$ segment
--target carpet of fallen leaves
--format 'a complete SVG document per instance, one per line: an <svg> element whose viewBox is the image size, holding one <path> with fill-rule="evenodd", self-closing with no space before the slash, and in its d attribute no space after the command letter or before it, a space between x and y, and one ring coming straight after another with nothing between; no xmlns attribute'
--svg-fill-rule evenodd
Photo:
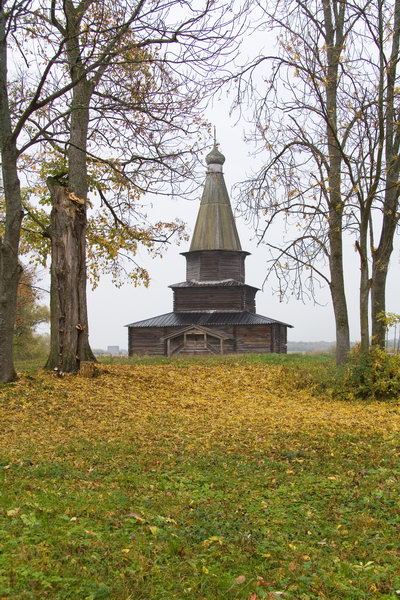
<svg viewBox="0 0 400 600"><path fill-rule="evenodd" d="M302 432L311 437L333 436L338 432L380 433L387 437L400 431L400 406L395 404L369 403L351 403L314 397L312 392L297 385L290 370L284 367L251 365L174 368L170 365L101 366L101 376L92 380L70 376L59 379L45 373L31 380L24 378L10 388L10 400L3 403L0 409L0 448L6 448L17 456L32 444L32 450L40 455L50 454L54 448L73 439L110 442L128 437L152 449L158 444L173 451L221 447L226 451L237 452L242 445L251 450L267 447L276 433L289 435Z"/></svg>
<svg viewBox="0 0 400 600"><path fill-rule="evenodd" d="M300 373L285 366L240 363L205 366L201 363L183 366L178 363L158 365L100 366L99 376L91 380L72 376L57 378L41 371L36 377L22 376L18 382L0 389L0 460L4 489L0 504L0 600L48 598L61 599L161 600L284 599L300 600L327 599L397 598L400 594L398 534L400 529L400 514L398 510L400 403L344 402L316 396L312 385L305 385Z"/></svg>

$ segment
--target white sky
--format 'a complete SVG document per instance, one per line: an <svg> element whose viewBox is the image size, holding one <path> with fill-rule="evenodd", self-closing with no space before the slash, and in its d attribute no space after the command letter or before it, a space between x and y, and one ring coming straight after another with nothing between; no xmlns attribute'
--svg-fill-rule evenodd
<svg viewBox="0 0 400 600"><path fill-rule="evenodd" d="M115 288L108 278L103 277L97 289L88 291L88 303L90 330L90 341L92 348L106 348L109 344L127 348L127 330L124 325L136 321L172 311L173 294L168 285L185 280L185 258L179 254L189 249L189 242L179 247L172 245L164 258L151 259L144 252L140 253L138 262L148 268L151 278L151 284L147 289L142 287L136 288L128 284L119 289ZM324 306L303 303L294 299L280 303L278 296L272 294L272 283L267 282L256 298L257 313L286 322L295 327L288 332L290 341L335 341L334 320L329 291L326 287L319 295L319 300ZM249 150L243 140L243 126L229 118L229 103L221 100L207 111L208 120L217 126L217 136L222 153L226 156L224 172L228 190L236 183L245 178L253 164L253 159L248 156ZM261 288L265 277L267 252L265 246L258 247L252 231L241 219L236 220L243 249L252 253L246 260L246 282ZM358 314L358 260L350 239L346 251L346 276L352 341L359 339ZM158 199L154 204L154 214L159 218L172 219L178 216L187 223L189 234L193 231L201 194L200 190L196 201ZM387 311L400 312L398 276L399 258L398 244L393 256L387 306ZM280 231L271 231L274 242L279 241Z"/></svg>

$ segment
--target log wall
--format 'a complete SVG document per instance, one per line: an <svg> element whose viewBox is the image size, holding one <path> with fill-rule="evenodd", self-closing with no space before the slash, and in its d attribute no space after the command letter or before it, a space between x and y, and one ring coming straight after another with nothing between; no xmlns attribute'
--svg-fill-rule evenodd
<svg viewBox="0 0 400 600"><path fill-rule="evenodd" d="M236 353L269 353L272 351L271 346L271 325L265 324L267 325L247 326L234 326L234 334L236 341Z"/></svg>
<svg viewBox="0 0 400 600"><path fill-rule="evenodd" d="M243 325L231 326L223 326L219 325L214 328L219 332L224 332L228 336L232 336L232 339L224 340L224 353L287 353L287 326L276 323L271 324L247 326ZM174 332L180 328L172 327L167 328L147 327L139 328L129 327L129 355L138 354L146 354L158 356L167 355L166 342L160 339ZM217 354L219 352L220 343L219 339L209 337L208 342ZM171 340L171 350L179 344L179 340ZM208 329L214 329L208 325Z"/></svg>
<svg viewBox="0 0 400 600"><path fill-rule="evenodd" d="M140 328L132 327L128 327L128 350L129 356L137 354L141 355L146 354L160 356L164 356L165 352L165 342L160 339L167 335L171 332L171 328L144 327Z"/></svg>
<svg viewBox="0 0 400 600"><path fill-rule="evenodd" d="M186 277L186 281L222 281L228 279L233 279L240 282L245 282L245 265L244 263L247 253L243 252L211 250L213 251L201 251L184 253L187 262Z"/></svg>
<svg viewBox="0 0 400 600"><path fill-rule="evenodd" d="M244 285L243 286L209 287L198 287L174 288L174 306L173 310L176 312L186 312L211 310L222 311L246 311L255 313L255 295L257 290L248 286Z"/></svg>
<svg viewBox="0 0 400 600"><path fill-rule="evenodd" d="M271 325L272 331L271 329L272 334L271 345L271 352L278 353L287 353L287 327L278 323Z"/></svg>

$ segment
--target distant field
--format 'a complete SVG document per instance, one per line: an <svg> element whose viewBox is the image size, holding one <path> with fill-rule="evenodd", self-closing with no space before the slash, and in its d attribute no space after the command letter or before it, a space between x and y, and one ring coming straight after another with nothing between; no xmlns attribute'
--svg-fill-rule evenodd
<svg viewBox="0 0 400 600"><path fill-rule="evenodd" d="M17 383L0 387L0 473L2 489L0 500L0 600L52 599L57 600L180 600L341 599L398 598L400 594L399 551L400 404L334 401L320 392L315 384L333 368L330 356L261 355L181 360L117 359L124 364L99 364L100 375L93 380L70 376L59 379L31 364L17 366L28 371Z"/></svg>

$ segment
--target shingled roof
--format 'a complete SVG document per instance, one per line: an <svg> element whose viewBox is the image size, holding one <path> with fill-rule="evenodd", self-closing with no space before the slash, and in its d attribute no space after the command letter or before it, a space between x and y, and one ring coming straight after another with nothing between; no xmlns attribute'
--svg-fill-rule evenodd
<svg viewBox="0 0 400 600"><path fill-rule="evenodd" d="M242 251L241 246L222 170L222 165L225 161L225 157L220 153L216 143L206 159L208 166L207 174L199 211L189 251L210 250L225 250Z"/></svg>

